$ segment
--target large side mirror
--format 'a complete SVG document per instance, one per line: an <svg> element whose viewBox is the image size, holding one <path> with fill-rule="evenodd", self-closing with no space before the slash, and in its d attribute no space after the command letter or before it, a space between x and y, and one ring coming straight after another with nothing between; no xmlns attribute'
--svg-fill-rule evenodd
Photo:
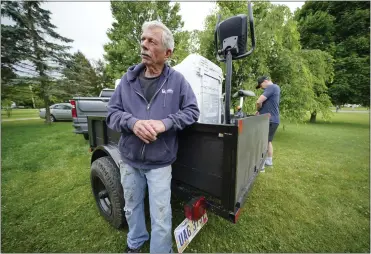
<svg viewBox="0 0 371 254"><path fill-rule="evenodd" d="M240 59L251 54L255 48L255 37L253 13L250 0L248 3L248 8L250 31L252 46L250 50L246 52L248 32L247 16L243 14L232 17L220 22L220 15L219 15L214 34L216 55L218 61L226 62L226 68L225 93L225 123L230 125L230 109L231 93L232 71L232 60Z"/></svg>
<svg viewBox="0 0 371 254"><path fill-rule="evenodd" d="M248 8L249 18L250 32L252 45L250 50L246 53L247 45L248 32L247 15L242 14L232 17L220 22L220 16L219 14L214 34L216 56L219 61L226 62L226 55L227 51L231 51L232 59L235 60L245 57L251 54L255 48L255 39L254 22L252 9L250 0L248 2Z"/></svg>

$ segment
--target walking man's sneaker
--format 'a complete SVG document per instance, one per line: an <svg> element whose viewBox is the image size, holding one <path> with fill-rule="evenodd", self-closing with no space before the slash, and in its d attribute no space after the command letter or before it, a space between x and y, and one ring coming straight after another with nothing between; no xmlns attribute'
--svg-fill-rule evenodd
<svg viewBox="0 0 371 254"><path fill-rule="evenodd" d="M273 166L273 163L272 158L267 158L265 161L265 165L268 166Z"/></svg>
<svg viewBox="0 0 371 254"><path fill-rule="evenodd" d="M261 172L265 172L265 166L264 163L260 171Z"/></svg>

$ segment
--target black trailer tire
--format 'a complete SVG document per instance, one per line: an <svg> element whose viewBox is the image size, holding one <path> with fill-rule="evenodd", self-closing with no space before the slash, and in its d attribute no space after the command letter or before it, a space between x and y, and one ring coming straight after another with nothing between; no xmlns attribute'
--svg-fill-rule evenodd
<svg viewBox="0 0 371 254"><path fill-rule="evenodd" d="M85 140L89 140L89 134L87 133L83 133L83 136Z"/></svg>
<svg viewBox="0 0 371 254"><path fill-rule="evenodd" d="M92 190L98 209L100 213L114 228L119 229L123 228L126 224L126 220L123 208L125 203L124 200L123 189L120 180L120 173L118 168L114 162L111 157L105 156L107 157L102 157L94 161L91 166L91 182Z"/></svg>

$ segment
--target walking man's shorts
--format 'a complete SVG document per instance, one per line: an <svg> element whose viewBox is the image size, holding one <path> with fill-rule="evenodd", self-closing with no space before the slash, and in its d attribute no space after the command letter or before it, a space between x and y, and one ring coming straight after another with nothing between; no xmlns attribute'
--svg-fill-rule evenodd
<svg viewBox="0 0 371 254"><path fill-rule="evenodd" d="M269 134L268 141L271 142L272 142L276 131L279 125L278 123L274 123L270 122L269 125Z"/></svg>

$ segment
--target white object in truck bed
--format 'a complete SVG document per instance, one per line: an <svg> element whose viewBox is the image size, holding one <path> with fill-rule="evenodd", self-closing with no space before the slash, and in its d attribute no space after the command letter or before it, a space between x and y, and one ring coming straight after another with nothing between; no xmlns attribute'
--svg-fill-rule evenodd
<svg viewBox="0 0 371 254"><path fill-rule="evenodd" d="M202 56L195 54L191 54L184 59L181 63L173 67L176 70L182 73L191 86L196 96L200 112L200 116L198 122L212 124L221 124L222 100L222 86L223 74L221 68Z"/></svg>

